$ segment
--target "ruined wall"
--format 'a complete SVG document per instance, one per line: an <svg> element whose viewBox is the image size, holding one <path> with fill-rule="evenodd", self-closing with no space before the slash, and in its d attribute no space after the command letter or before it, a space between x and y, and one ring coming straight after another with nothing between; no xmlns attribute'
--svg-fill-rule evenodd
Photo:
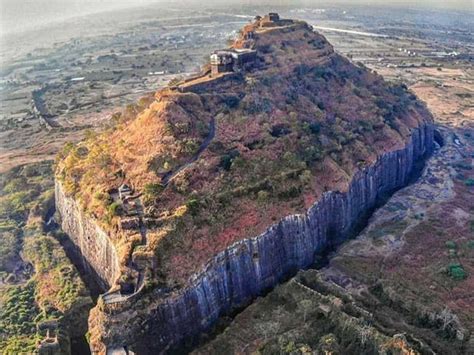
<svg viewBox="0 0 474 355"><path fill-rule="evenodd" d="M86 215L74 199L66 195L59 181L55 180L55 196L56 208L61 217L61 226L63 231L67 234L78 250L82 255L86 270L96 276L97 281L103 290L109 289L119 274L119 264L117 255L113 244L106 232L100 228L94 220Z"/></svg>
<svg viewBox="0 0 474 355"><path fill-rule="evenodd" d="M239 73L230 72L218 77L216 77L211 80L207 80L200 82L198 79L194 84L192 79L186 85L178 87L179 92L191 92L199 94L209 92L216 91L222 91L222 84L232 85L233 83L237 85L243 81L243 76Z"/></svg>
<svg viewBox="0 0 474 355"><path fill-rule="evenodd" d="M329 245L341 242L352 234L354 228L376 205L382 196L406 185L417 161L433 149L433 126L424 124L414 131L409 141L404 149L383 154L373 165L357 173L354 177L347 192L327 192L306 214L288 216L259 236L237 242L225 251L217 255L207 265L204 271L192 279L189 286L178 293L164 295L157 289L150 297L159 305L147 309L145 318L138 316L134 307L134 302L105 306L103 311L107 320L107 335L102 337L104 344L98 345L96 349L102 349L104 345L109 349L126 345L138 354L161 353L206 330L221 316L230 312L235 308L244 306L264 291L273 287L300 269L309 267L314 262L314 256ZM129 319L127 327L123 327L124 316Z"/></svg>

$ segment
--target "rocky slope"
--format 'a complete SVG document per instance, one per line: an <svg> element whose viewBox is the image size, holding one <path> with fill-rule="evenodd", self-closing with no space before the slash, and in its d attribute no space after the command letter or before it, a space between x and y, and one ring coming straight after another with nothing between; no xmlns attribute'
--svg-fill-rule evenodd
<svg viewBox="0 0 474 355"><path fill-rule="evenodd" d="M406 184L416 162L431 150L433 133L431 126L423 126L413 132L412 139L404 149L384 154L374 165L362 171L355 176L347 192L329 192L304 215L296 215L288 216L259 236L238 242L211 260L201 274L190 280L190 285L183 290L170 294L163 298L161 289L136 301L131 299L129 304L105 304L102 309L107 317L101 326L102 341L112 346L125 343L134 351L141 354L159 352L177 345L182 345L183 340L191 339L208 328L222 315L247 304L254 298L275 285L300 269L305 268L313 263L315 255L349 237L356 226L384 195ZM142 318L135 315L135 310L140 307L146 299L148 317L144 323ZM124 316L128 321L127 326L123 327Z"/></svg>
<svg viewBox="0 0 474 355"><path fill-rule="evenodd" d="M470 296L474 281L474 224L472 216L474 185L472 166L474 144L472 124L461 129L443 128L445 146L439 147L416 182L393 195L388 203L374 213L368 225L357 238L344 244L331 258L329 264L321 269L301 272L289 282L257 301L236 317L223 333L195 352L201 354L220 353L224 350L229 353L239 353L243 348L247 354L257 351L263 354L286 353L293 351L300 353L325 350L341 353L379 354L389 351L409 350L413 353L470 354L474 351L473 333L474 325L472 313L474 301Z"/></svg>
<svg viewBox="0 0 474 355"><path fill-rule="evenodd" d="M246 304L253 298L314 261L314 256L346 239L384 195L405 185L418 160L431 151L433 139L430 113L402 86L389 86L378 76L352 64L334 52L329 43L303 22L274 23L271 27L261 27L258 21L244 29L234 48L250 47L257 50L257 60L252 68L236 73L197 78L157 94L156 99L133 120L121 120L116 128L99 137L93 137L78 147L69 149L58 163L56 192L58 209L63 217L63 227L107 285L121 285L122 292L108 293L93 312L90 321L93 349L99 352L125 346L139 353L153 353L168 350L208 329L218 317ZM133 196L124 201L117 200L117 188L124 182L131 186Z"/></svg>

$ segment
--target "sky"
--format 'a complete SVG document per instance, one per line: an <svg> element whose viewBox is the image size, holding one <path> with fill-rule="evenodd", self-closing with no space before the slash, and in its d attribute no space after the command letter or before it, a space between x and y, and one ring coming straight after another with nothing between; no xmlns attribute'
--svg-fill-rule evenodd
<svg viewBox="0 0 474 355"><path fill-rule="evenodd" d="M338 4L336 3L347 4L359 4L363 5L366 4L383 6L387 5L392 6L421 7L438 8L448 8L474 11L474 0L333 0L329 1L307 0L296 1L290 0L228 0L224 3L239 3L253 5L265 5L269 4L282 5L287 5L297 3L315 4L314 5L327 3ZM222 0L188 0L191 1L202 3L206 3L223 4ZM186 2L187 0L178 0L175 2Z"/></svg>
<svg viewBox="0 0 474 355"><path fill-rule="evenodd" d="M230 4L255 5L272 5L279 6L284 5L323 6L327 4L345 3L350 4L386 5L408 7L426 7L431 9L442 8L449 8L463 10L474 11L474 0L295 0L179 0L0 0L0 31L4 34L33 29L37 26L53 22L63 21L69 18L107 11L152 4L169 3L176 7L190 5L204 6L208 5L217 6L225 6Z"/></svg>

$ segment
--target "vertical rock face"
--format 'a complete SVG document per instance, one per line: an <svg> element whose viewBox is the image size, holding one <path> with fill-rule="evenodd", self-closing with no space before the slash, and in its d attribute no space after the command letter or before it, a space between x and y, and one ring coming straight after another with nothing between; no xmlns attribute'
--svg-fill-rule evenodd
<svg viewBox="0 0 474 355"><path fill-rule="evenodd" d="M101 338L108 349L126 345L139 354L158 353L182 343L184 339L192 337L208 329L220 316L246 304L264 291L273 287L299 269L307 267L313 263L315 256L329 246L339 243L346 239L364 216L371 211L382 196L406 185L417 161L433 148L433 129L431 125L425 124L413 131L411 138L404 149L385 153L371 166L355 175L347 192L327 192L306 214L288 216L259 236L238 242L209 262L203 272L193 278L188 287L178 293L163 296L158 290L151 295L157 306L150 304L145 321L135 312L134 306L139 297L135 297L122 304L104 304L104 317L108 329L107 336ZM108 235L89 217L84 214L74 199L66 196L60 183L56 181L56 206L62 218L62 227L82 254L86 263L97 276L104 289L110 287L119 274L119 265L116 251ZM124 316L131 321L124 323Z"/></svg>
<svg viewBox="0 0 474 355"><path fill-rule="evenodd" d="M61 222L62 230L67 233L78 250L81 254L86 268L95 276L100 286L105 290L110 288L119 273L119 263L115 247L106 232L100 228L92 218L86 216L78 204L73 198L66 195L59 181L55 181L55 196L56 208L61 217Z"/></svg>
<svg viewBox="0 0 474 355"><path fill-rule="evenodd" d="M221 316L236 308L244 306L267 289L271 288L300 269L309 267L313 262L315 255L331 245L336 245L349 237L360 222L376 205L383 196L407 184L418 160L431 151L433 144L433 126L423 123L418 129L413 130L411 138L404 149L388 152L380 156L376 163L356 174L346 192L327 192L306 214L288 216L259 236L236 243L209 262L203 272L193 278L187 287L179 292L163 296L158 289L149 296L149 306L141 316L136 313L135 300L123 305L105 305L103 312L107 334L101 338L107 349L126 345L138 354L161 353L206 330ZM64 224L69 231L80 233L81 229L66 217ZM123 321L124 316L130 320L126 325ZM91 259L91 264L96 265L96 261ZM68 211L61 207L62 213Z"/></svg>

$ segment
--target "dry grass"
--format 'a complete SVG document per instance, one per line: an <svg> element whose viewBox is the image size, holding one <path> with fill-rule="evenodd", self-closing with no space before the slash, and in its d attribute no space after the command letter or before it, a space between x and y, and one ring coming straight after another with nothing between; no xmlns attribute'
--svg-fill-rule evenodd
<svg viewBox="0 0 474 355"><path fill-rule="evenodd" d="M161 272L172 282L183 282L213 255L240 239L257 235L287 214L302 212L311 205L327 190L345 190L355 170L374 161L379 154L402 147L411 129L430 117L429 113L415 103L413 96L400 86L388 86L380 76L358 67L336 54L325 38L298 23L294 26L258 33L255 42L236 44L256 46L258 53L256 68L246 73L242 80L236 79L221 82L205 94L180 93L164 90L156 95L157 100L142 108L136 119L123 121L112 131L86 141L81 148L74 148L59 162L58 174L68 191L76 196L86 209L110 229L119 229L119 217L110 215L108 192L125 181L138 192L142 192L148 217L153 221L149 227L148 250L157 255ZM216 133L214 139L198 160L188 167L164 189L159 187L164 173L174 170L189 160L206 136L209 124L214 116L216 121ZM184 213L176 213L193 204L193 208Z"/></svg>

